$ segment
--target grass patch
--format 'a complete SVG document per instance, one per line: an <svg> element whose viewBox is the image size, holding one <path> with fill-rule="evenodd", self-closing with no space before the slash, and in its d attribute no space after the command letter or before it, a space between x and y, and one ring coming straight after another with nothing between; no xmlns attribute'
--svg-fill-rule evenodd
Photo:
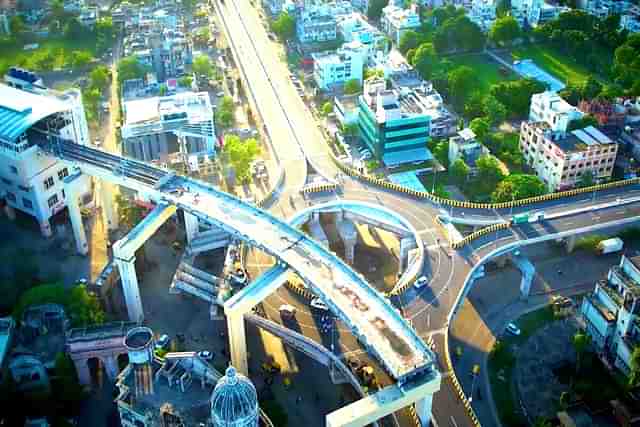
<svg viewBox="0 0 640 427"><path fill-rule="evenodd" d="M554 312L550 305L522 316L518 319L517 324L521 331L521 336L506 336L496 342L488 358L488 370L492 393L501 422L506 426L527 426L526 422L520 413L514 397L515 393L513 378L513 372L515 365L515 358L513 346L522 344L539 329L555 320Z"/></svg>
<svg viewBox="0 0 640 427"><path fill-rule="evenodd" d="M72 51L87 51L94 57L96 53L96 43L95 39L89 38L76 39L72 40L56 38L38 40L39 48L32 50L26 52L23 48L25 43L8 40L0 41L0 74L5 74L8 69L12 66L17 66L35 71L46 71L64 68L70 65Z"/></svg>
<svg viewBox="0 0 640 427"><path fill-rule="evenodd" d="M470 55L466 55L447 58L456 66L468 66L474 70L479 80L477 88L483 95L489 93L491 86L506 80L514 80L517 76L509 70L505 73L501 72L501 65L485 54L474 54Z"/></svg>
<svg viewBox="0 0 640 427"><path fill-rule="evenodd" d="M572 59L568 56L555 51L552 47L543 45L528 45L514 48L511 52L513 60L532 59L537 65L553 75L566 84L579 84L585 81L590 76L594 74L585 67ZM610 53L602 52L602 55L606 55L610 56Z"/></svg>

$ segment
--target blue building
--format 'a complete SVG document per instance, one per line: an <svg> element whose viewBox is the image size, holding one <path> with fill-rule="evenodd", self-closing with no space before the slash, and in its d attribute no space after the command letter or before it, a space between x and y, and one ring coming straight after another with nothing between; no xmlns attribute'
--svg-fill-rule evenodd
<svg viewBox="0 0 640 427"><path fill-rule="evenodd" d="M432 159L432 155L426 146L430 131L430 117L426 112L418 94L412 90L388 90L384 80L370 80L365 83L363 95L359 97L358 102L359 111L358 122L361 137L372 153L374 157L388 167L397 166L404 163L420 162Z"/></svg>

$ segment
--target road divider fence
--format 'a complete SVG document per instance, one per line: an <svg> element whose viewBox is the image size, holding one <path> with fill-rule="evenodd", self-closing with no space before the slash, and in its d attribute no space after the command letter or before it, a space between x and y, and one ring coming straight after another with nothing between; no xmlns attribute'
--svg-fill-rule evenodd
<svg viewBox="0 0 640 427"><path fill-rule="evenodd" d="M448 378L452 385L456 393L463 404L472 424L473 425L479 427L481 425L473 408L471 405L471 403L464 393L461 385L455 373L451 359L449 349L448 332L445 337L445 361L448 373L449 373Z"/></svg>
<svg viewBox="0 0 640 427"><path fill-rule="evenodd" d="M302 297L303 299L310 300L314 298L315 296L310 290L305 287L300 283L294 283L289 280L285 282L285 286L291 291Z"/></svg>
<svg viewBox="0 0 640 427"><path fill-rule="evenodd" d="M468 235L462 239L451 244L453 249L458 249L464 246L474 240L485 235L502 230L508 229L512 226L510 222L499 223L490 225L486 227L480 229Z"/></svg>
<svg viewBox="0 0 640 427"><path fill-rule="evenodd" d="M338 182L323 182L321 183L314 183L306 185L301 191L304 194L316 193L320 192L331 191L335 191L338 187Z"/></svg>

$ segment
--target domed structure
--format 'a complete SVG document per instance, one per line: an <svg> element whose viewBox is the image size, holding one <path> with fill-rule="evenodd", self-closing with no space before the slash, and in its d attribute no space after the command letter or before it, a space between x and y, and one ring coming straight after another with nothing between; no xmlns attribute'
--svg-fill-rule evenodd
<svg viewBox="0 0 640 427"><path fill-rule="evenodd" d="M224 376L217 382L211 397L211 416L214 427L258 427L259 411L256 389L249 379L238 373L235 368L229 366L226 371Z"/></svg>

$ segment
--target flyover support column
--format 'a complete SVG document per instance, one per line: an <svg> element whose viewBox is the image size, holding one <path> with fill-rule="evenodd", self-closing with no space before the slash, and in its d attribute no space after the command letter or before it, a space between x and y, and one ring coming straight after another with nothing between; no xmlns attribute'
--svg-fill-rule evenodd
<svg viewBox="0 0 640 427"><path fill-rule="evenodd" d="M118 376L119 370L117 360L114 356L111 356L107 357L103 360L105 369L107 376L110 380L115 381L116 377Z"/></svg>
<svg viewBox="0 0 640 427"><path fill-rule="evenodd" d="M194 215L186 211L183 211L184 215L185 226L185 230L188 244L191 244L193 239L196 237L199 231L199 222L198 218Z"/></svg>
<svg viewBox="0 0 640 427"><path fill-rule="evenodd" d="M409 251L417 247L414 237L405 237L400 240L399 261L399 273L402 273L407 268Z"/></svg>
<svg viewBox="0 0 640 427"><path fill-rule="evenodd" d="M328 248L329 246L329 241L327 236L320 222L320 218L318 213L314 211L309 222L309 226L310 232L313 238L318 241L324 246Z"/></svg>
<svg viewBox="0 0 640 427"><path fill-rule="evenodd" d="M74 364L77 372L78 380L81 385L90 386L91 384L91 376L88 364L88 360L83 358L84 359L73 359Z"/></svg>
<svg viewBox="0 0 640 427"><path fill-rule="evenodd" d="M529 296L531 287L535 274L535 267L524 255L514 253L512 256L513 261L520 271L522 275L520 286L520 298L526 300Z"/></svg>
<svg viewBox="0 0 640 427"><path fill-rule="evenodd" d="M416 412L420 421L422 427L427 427L431 425L432 411L433 395L429 395L416 401L415 406Z"/></svg>
<svg viewBox="0 0 640 427"><path fill-rule="evenodd" d="M117 230L119 226L119 221L115 206L115 203L113 197L113 191L114 185L104 181L100 183L102 208L103 218L108 230L110 231Z"/></svg>
<svg viewBox="0 0 640 427"><path fill-rule="evenodd" d="M568 254L572 253L574 251L576 242L576 235L572 235L568 237L566 241L566 250Z"/></svg>
<svg viewBox="0 0 640 427"><path fill-rule="evenodd" d="M65 190L69 215L71 222L76 245L77 253L81 255L87 255L89 249L86 234L83 223L80 209L78 189L79 179L82 175L79 173L67 176L64 180Z"/></svg>
<svg viewBox="0 0 640 427"><path fill-rule="evenodd" d="M355 225L352 221L347 219L343 217L343 219L337 221L337 230L343 242L345 250L345 258L348 264L353 264L355 256L355 246L357 242L358 234Z"/></svg>
<svg viewBox="0 0 640 427"><path fill-rule="evenodd" d="M135 267L135 256L128 260L124 259L118 258L118 254L114 253L115 262L118 267L121 279L122 287L128 314L131 321L142 322L144 316L139 289Z"/></svg>
<svg viewBox="0 0 640 427"><path fill-rule="evenodd" d="M231 360L231 364L235 367L238 372L248 376L248 367L246 341L246 330L244 320L243 313L239 312L227 312L227 322L229 341L229 349Z"/></svg>

